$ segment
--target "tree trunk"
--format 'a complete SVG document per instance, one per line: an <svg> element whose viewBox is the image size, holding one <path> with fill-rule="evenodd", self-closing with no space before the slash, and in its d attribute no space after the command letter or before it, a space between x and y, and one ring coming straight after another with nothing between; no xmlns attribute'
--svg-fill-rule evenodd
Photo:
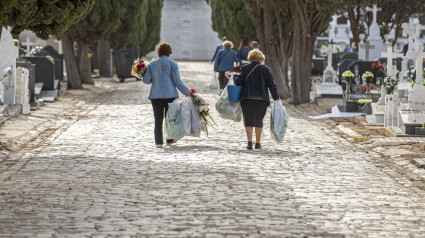
<svg viewBox="0 0 425 238"><path fill-rule="evenodd" d="M92 75L90 60L88 56L88 45L84 43L79 43L78 46L77 62L78 66L78 71L80 75L81 80L83 84L89 84L94 85L94 81Z"/></svg>
<svg viewBox="0 0 425 238"><path fill-rule="evenodd" d="M1 25L0 23L0 41L1 39L3 27L2 23Z"/></svg>
<svg viewBox="0 0 425 238"><path fill-rule="evenodd" d="M310 22L308 20L308 12L307 8L303 6L305 4L296 2L295 0L294 9L294 33L293 46L292 59L291 82L291 94L293 103L296 104L308 103L310 101L311 75L312 59L315 40L316 39L311 32Z"/></svg>
<svg viewBox="0 0 425 238"><path fill-rule="evenodd" d="M290 92L288 83L288 79L285 75L285 71L279 53L283 51L279 48L284 46L279 44L279 40L275 37L274 32L274 27L276 20L276 12L271 1L272 0L265 0L261 1L256 1L256 12L251 11L251 9L247 8L248 11L252 20L255 24L256 34L259 42L261 46L261 50L266 56L266 63L270 68L272 72L273 77L277 87L279 96L283 99L290 97Z"/></svg>
<svg viewBox="0 0 425 238"><path fill-rule="evenodd" d="M74 48L74 42L68 35L64 35L62 38L62 45L64 54L64 58L66 66L67 78L68 83L68 87L74 89L83 89L83 88L79 74L75 55Z"/></svg>
<svg viewBox="0 0 425 238"><path fill-rule="evenodd" d="M353 35L353 39L355 43L357 51L358 53L359 49L360 38L359 35L359 31L360 13L360 8L358 7L354 8L352 8L348 9L348 16L350 23L350 28Z"/></svg>
<svg viewBox="0 0 425 238"><path fill-rule="evenodd" d="M111 45L110 47L110 42L103 39L102 39L98 41L97 46L97 57L98 67L100 72L100 76L105 77L111 77L110 63L110 51Z"/></svg>

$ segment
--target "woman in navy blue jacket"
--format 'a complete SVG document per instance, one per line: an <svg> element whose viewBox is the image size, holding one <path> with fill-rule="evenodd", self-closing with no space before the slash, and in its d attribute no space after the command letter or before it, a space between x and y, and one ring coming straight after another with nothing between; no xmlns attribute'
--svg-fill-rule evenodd
<svg viewBox="0 0 425 238"><path fill-rule="evenodd" d="M240 47L237 52L236 54L241 61L241 66L248 64L248 60L247 60L249 52L253 49L249 46L250 44L250 42L245 38L244 37L241 43Z"/></svg>
<svg viewBox="0 0 425 238"><path fill-rule="evenodd" d="M234 70L234 63L236 62L240 62L240 60L232 50L231 48L233 48L233 43L230 41L225 41L223 44L224 48L218 52L216 56L215 61L214 69L219 72L219 85L221 90L225 88L228 83L228 79L225 76L225 72L228 71L233 72Z"/></svg>
<svg viewBox="0 0 425 238"><path fill-rule="evenodd" d="M247 149L252 149L252 142L253 128L255 127L256 142L255 147L257 149L261 149L261 137L263 125L263 120L269 105L270 105L269 90L275 102L280 100L277 90L270 68L261 64L265 61L265 57L260 50L251 50L248 56L248 60L250 64L241 67L241 74L236 78L234 80L235 85L243 86L243 88L240 100L244 119L244 123L248 142Z"/></svg>

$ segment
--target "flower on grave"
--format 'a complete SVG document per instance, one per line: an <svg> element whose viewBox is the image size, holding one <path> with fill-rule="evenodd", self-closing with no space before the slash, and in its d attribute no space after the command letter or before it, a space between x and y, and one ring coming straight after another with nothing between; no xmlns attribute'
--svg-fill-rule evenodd
<svg viewBox="0 0 425 238"><path fill-rule="evenodd" d="M372 62L371 68L375 75L378 76L378 74L384 76L385 74L384 65L381 64L379 60L376 60L373 64Z"/></svg>
<svg viewBox="0 0 425 238"><path fill-rule="evenodd" d="M347 83L351 83L355 76L354 75L350 70L345 71L342 75L344 79L345 77L345 79Z"/></svg>
<svg viewBox="0 0 425 238"><path fill-rule="evenodd" d="M45 56L52 64L55 64L54 58L49 55Z"/></svg>
<svg viewBox="0 0 425 238"><path fill-rule="evenodd" d="M322 83L322 77L320 76L312 76L311 79L312 83Z"/></svg>
<svg viewBox="0 0 425 238"><path fill-rule="evenodd" d="M366 83L369 84L371 83L374 77L374 76L370 71L366 71L362 76L362 78L365 78L366 79Z"/></svg>
<svg viewBox="0 0 425 238"><path fill-rule="evenodd" d="M389 24L385 24L385 23L380 26L381 33L382 35L386 35L390 33L390 29L388 25Z"/></svg>
<svg viewBox="0 0 425 238"><path fill-rule="evenodd" d="M412 82L412 81L416 81L416 72L415 68L411 65L407 67L406 74L403 78L404 80Z"/></svg>
<svg viewBox="0 0 425 238"><path fill-rule="evenodd" d="M365 84L361 84L360 87L361 92L366 92L367 88L367 85ZM374 84L370 84L370 89L372 90L376 90L376 85Z"/></svg>
<svg viewBox="0 0 425 238"><path fill-rule="evenodd" d="M425 128L425 122L423 122L422 125L421 129L424 130Z"/></svg>
<svg viewBox="0 0 425 238"><path fill-rule="evenodd" d="M399 80L394 76L390 74L388 74L386 78L384 80L384 84L387 94L392 94L396 88L399 82Z"/></svg>
<svg viewBox="0 0 425 238"><path fill-rule="evenodd" d="M142 79L144 76L149 65L153 60L153 58L152 58L148 60L144 58L139 58L133 61L135 62L133 63L131 75L135 76L137 78Z"/></svg>
<svg viewBox="0 0 425 238"><path fill-rule="evenodd" d="M372 101L372 99L359 99L358 102L359 105L363 105L367 103L371 103Z"/></svg>

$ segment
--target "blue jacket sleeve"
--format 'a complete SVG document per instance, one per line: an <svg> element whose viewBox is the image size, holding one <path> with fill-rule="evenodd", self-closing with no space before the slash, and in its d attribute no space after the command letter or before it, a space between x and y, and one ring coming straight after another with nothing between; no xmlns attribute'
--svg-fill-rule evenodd
<svg viewBox="0 0 425 238"><path fill-rule="evenodd" d="M279 94L278 96L277 88L275 83L271 72L269 68L267 66L267 87L268 87L273 99L275 100L279 99Z"/></svg>
<svg viewBox="0 0 425 238"><path fill-rule="evenodd" d="M178 65L177 63L173 63L172 66L172 77L174 81L174 83L177 88L181 93L185 95L186 94L190 91L189 90L182 81L181 82L180 75Z"/></svg>
<svg viewBox="0 0 425 238"><path fill-rule="evenodd" d="M218 66L220 63L221 59L220 55L221 51L219 51L216 56L214 62L214 70L217 71L218 71Z"/></svg>
<svg viewBox="0 0 425 238"><path fill-rule="evenodd" d="M143 82L146 84L151 84L152 82L152 68L151 63L146 70L145 74L143 78Z"/></svg>

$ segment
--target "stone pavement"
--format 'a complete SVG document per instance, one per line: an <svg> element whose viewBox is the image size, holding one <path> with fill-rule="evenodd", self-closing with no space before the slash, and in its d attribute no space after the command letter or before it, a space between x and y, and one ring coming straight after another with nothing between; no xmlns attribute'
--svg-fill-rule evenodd
<svg viewBox="0 0 425 238"><path fill-rule="evenodd" d="M161 149L155 148L153 138L153 114L147 95L149 87L133 80L120 85L116 80L102 79L90 90L98 90L94 96L81 96L81 91L73 91L62 100L69 100L69 106L62 115L58 109L52 118L36 125L43 134L38 140L26 140L31 137L24 133L18 137L27 142L14 149L13 140L8 143L12 151L9 158L0 162L0 237L382 237L423 237L425 230L425 191L418 188L409 180L381 163L379 154L356 147L320 122L308 120L299 107L287 106L290 117L290 124L283 144L277 144L270 139L268 113L266 119L261 151L247 151L243 125L219 118L213 106L212 114L219 125L207 138L204 134L199 138L185 137L174 146ZM205 63L181 62L180 66L183 82L214 100L218 97L215 92L208 89L212 66ZM0 128L0 134L7 134L7 126ZM47 104L47 112L56 104Z"/></svg>

